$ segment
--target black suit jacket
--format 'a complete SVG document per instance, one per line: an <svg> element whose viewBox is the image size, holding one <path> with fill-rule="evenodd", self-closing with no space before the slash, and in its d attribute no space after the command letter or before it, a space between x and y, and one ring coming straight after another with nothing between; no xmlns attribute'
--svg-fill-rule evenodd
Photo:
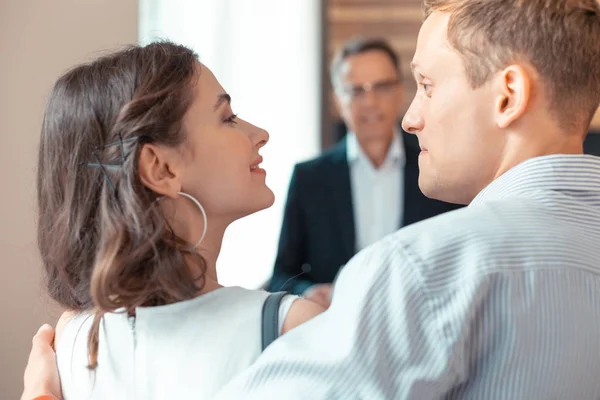
<svg viewBox="0 0 600 400"><path fill-rule="evenodd" d="M270 291L286 290L299 295L315 283L331 283L342 266L356 253L354 220L349 167L347 160L346 143L345 139L315 159L295 165L291 180L286 204L273 276L268 287ZM403 132L402 136L406 155L406 163L404 171L404 205L402 227L460 207L425 197L418 187L418 155L420 151L416 136Z"/></svg>

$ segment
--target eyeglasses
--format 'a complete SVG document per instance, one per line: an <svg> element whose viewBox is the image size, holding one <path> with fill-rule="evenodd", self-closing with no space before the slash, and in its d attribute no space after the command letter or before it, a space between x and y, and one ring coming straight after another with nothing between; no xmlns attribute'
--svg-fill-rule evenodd
<svg viewBox="0 0 600 400"><path fill-rule="evenodd" d="M366 83L362 85L349 86L341 88L342 94L351 100L357 100L359 101L365 98L367 93L372 91L375 95L380 97L387 96L393 93L399 84L399 82L397 79L381 81L370 83Z"/></svg>

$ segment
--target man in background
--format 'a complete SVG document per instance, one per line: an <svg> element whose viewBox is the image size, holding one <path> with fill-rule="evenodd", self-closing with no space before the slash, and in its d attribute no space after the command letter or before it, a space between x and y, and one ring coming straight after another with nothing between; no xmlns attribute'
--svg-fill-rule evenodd
<svg viewBox="0 0 600 400"><path fill-rule="evenodd" d="M399 126L399 112L403 102L403 79L398 56L387 42L381 39L358 38L344 44L333 60L330 73L338 109L349 131L344 139L334 147L315 159L296 165L291 179L272 280L269 287L271 291L286 290L317 302L325 307L329 306L333 281L340 268L357 252L400 228L459 207L450 204L426 198L418 187L418 155L420 151L417 138L402 131Z"/></svg>

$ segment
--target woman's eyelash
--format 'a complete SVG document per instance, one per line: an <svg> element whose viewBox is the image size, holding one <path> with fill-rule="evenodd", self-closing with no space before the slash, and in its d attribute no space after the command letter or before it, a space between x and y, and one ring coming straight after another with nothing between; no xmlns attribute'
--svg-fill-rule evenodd
<svg viewBox="0 0 600 400"><path fill-rule="evenodd" d="M226 119L225 120L224 122L231 124L237 124L236 120L238 116L236 115L238 114L232 114L231 116Z"/></svg>

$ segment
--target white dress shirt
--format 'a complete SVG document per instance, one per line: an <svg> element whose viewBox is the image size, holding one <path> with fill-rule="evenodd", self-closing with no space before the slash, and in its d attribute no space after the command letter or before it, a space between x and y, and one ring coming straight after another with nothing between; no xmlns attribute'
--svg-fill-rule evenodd
<svg viewBox="0 0 600 400"><path fill-rule="evenodd" d="M221 393L218 399L370 399L483 399L487 400L600 399L600 157L580 155L553 155L527 160L503 174L483 190L468 207L441 215L404 228L357 254L342 271L337 282L331 307L327 311L284 335L270 346L250 369Z"/></svg>
<svg viewBox="0 0 600 400"><path fill-rule="evenodd" d="M395 133L391 144L383 164L378 169L374 166L359 144L355 134L350 131L347 136L347 158L350 170L351 187L356 243L356 251L359 251L387 235L399 229L403 217L402 212L404 204L404 180L405 150L399 133Z"/></svg>

